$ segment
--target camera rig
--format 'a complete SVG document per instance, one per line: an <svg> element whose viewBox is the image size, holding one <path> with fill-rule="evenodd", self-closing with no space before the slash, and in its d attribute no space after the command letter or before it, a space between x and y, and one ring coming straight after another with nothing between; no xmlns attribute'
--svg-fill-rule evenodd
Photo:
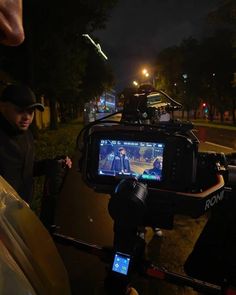
<svg viewBox="0 0 236 295"><path fill-rule="evenodd" d="M87 125L81 132L77 141L77 146L80 153L79 168L86 183L96 191L112 195L121 180L135 179L148 187L148 195L145 201L147 216L145 223L166 228L171 228L173 224L173 215L178 214L184 214L194 217L198 217L203 214L209 209L223 199L225 182L228 182L228 163L225 155L198 151L199 142L193 131L194 125L189 121L184 122L174 118L174 111L180 109L181 105L161 91L145 93L143 92L129 96L123 110L120 121L108 120L109 118L98 120ZM159 169L153 167L156 158L160 160ZM120 157L118 149L124 149L126 154ZM129 165L128 169L121 169L121 165Z"/></svg>
<svg viewBox="0 0 236 295"><path fill-rule="evenodd" d="M235 189L236 179L235 154L226 156L222 153L198 151L199 142L193 131L194 126L190 121L183 122L174 118L174 111L181 108L180 104L161 91L152 92L141 89L140 93L130 95L126 100L120 121L110 119L111 116L117 116L117 113L91 123L84 127L77 138L77 149L79 153L79 169L85 182L96 191L111 195L108 206L110 215L114 221L114 236L113 249L107 249L72 239L68 239L59 234L53 234L56 241L69 243L83 250L102 257L107 256L110 266L110 271L106 281L108 288L114 292L114 285L118 294L124 294L130 280L130 274L136 270L142 275L169 281L176 284L190 286L197 290L212 294L235 294L233 290L224 286L218 286L193 278L176 274L154 265L144 260L145 241L137 235L139 226L148 226L172 229L174 214L182 214L197 218L219 203ZM158 158L158 167L153 167Z"/></svg>

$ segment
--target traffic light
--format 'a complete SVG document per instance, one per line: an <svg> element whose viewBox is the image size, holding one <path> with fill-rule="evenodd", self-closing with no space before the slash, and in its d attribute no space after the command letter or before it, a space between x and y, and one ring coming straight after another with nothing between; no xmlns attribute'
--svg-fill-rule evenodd
<svg viewBox="0 0 236 295"><path fill-rule="evenodd" d="M208 107L206 102L202 102L201 106L202 112L204 116L208 116Z"/></svg>

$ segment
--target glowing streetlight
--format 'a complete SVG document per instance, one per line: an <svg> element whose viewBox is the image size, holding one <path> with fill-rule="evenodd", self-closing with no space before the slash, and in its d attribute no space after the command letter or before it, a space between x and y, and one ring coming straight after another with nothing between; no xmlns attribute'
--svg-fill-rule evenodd
<svg viewBox="0 0 236 295"><path fill-rule="evenodd" d="M155 86L155 77L152 72L150 73L145 67L142 71L142 73L145 78L144 77L145 81L150 81L150 82L153 86L154 88Z"/></svg>
<svg viewBox="0 0 236 295"><path fill-rule="evenodd" d="M153 85L154 89L155 87L155 78L157 77L153 76L152 69L150 73L147 68L144 68L139 72L142 73L141 83L136 82L138 81L133 81L133 85L138 86L144 84L148 82Z"/></svg>
<svg viewBox="0 0 236 295"><path fill-rule="evenodd" d="M143 75L148 78L150 75L147 69L143 69L142 72Z"/></svg>
<svg viewBox="0 0 236 295"><path fill-rule="evenodd" d="M143 75L146 75L148 73L147 69L143 69L142 71Z"/></svg>
<svg viewBox="0 0 236 295"><path fill-rule="evenodd" d="M108 58L102 50L100 44L98 43L96 44L92 38L87 34L82 34L82 36L88 39L93 46L95 46L95 47L100 55L106 60L108 60Z"/></svg>

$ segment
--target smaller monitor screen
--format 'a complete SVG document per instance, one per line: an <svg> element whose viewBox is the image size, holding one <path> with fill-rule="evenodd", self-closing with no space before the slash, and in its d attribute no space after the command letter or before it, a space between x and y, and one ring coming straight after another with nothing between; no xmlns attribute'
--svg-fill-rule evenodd
<svg viewBox="0 0 236 295"><path fill-rule="evenodd" d="M130 258L129 256L118 253L116 253L114 259L112 267L112 271L113 271L120 274L127 275L128 273L129 266L130 262Z"/></svg>
<svg viewBox="0 0 236 295"><path fill-rule="evenodd" d="M117 176L121 178L126 177L136 178L140 180L155 181L162 181L163 157L164 147L165 147L164 143L158 142L129 141L125 140L100 139L99 146L99 153L98 176Z"/></svg>

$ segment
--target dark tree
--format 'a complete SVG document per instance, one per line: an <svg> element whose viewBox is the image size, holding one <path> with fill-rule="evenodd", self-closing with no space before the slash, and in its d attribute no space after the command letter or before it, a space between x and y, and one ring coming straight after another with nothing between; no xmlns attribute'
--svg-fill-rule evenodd
<svg viewBox="0 0 236 295"><path fill-rule="evenodd" d="M87 45L82 35L84 33L91 33L96 29L104 28L107 20L109 12L118 0L96 0L98 1L72 0L68 1L62 0L24 0L24 19L26 35L26 39L23 45L9 50L4 61L5 68L11 75L14 79L28 83L36 92L39 95L43 94L50 101L51 111L51 120L52 128L57 128L57 114L56 103L63 103L62 109L71 107L72 100L76 107L81 103L79 100L81 96L83 84L87 82L82 80L89 76L85 71L93 69L87 65L91 55L97 55L95 51L89 50ZM102 84L107 87L112 81L109 75L105 74L96 77L96 79L103 79L100 83L94 80L89 82L91 86L95 82L94 89Z"/></svg>

